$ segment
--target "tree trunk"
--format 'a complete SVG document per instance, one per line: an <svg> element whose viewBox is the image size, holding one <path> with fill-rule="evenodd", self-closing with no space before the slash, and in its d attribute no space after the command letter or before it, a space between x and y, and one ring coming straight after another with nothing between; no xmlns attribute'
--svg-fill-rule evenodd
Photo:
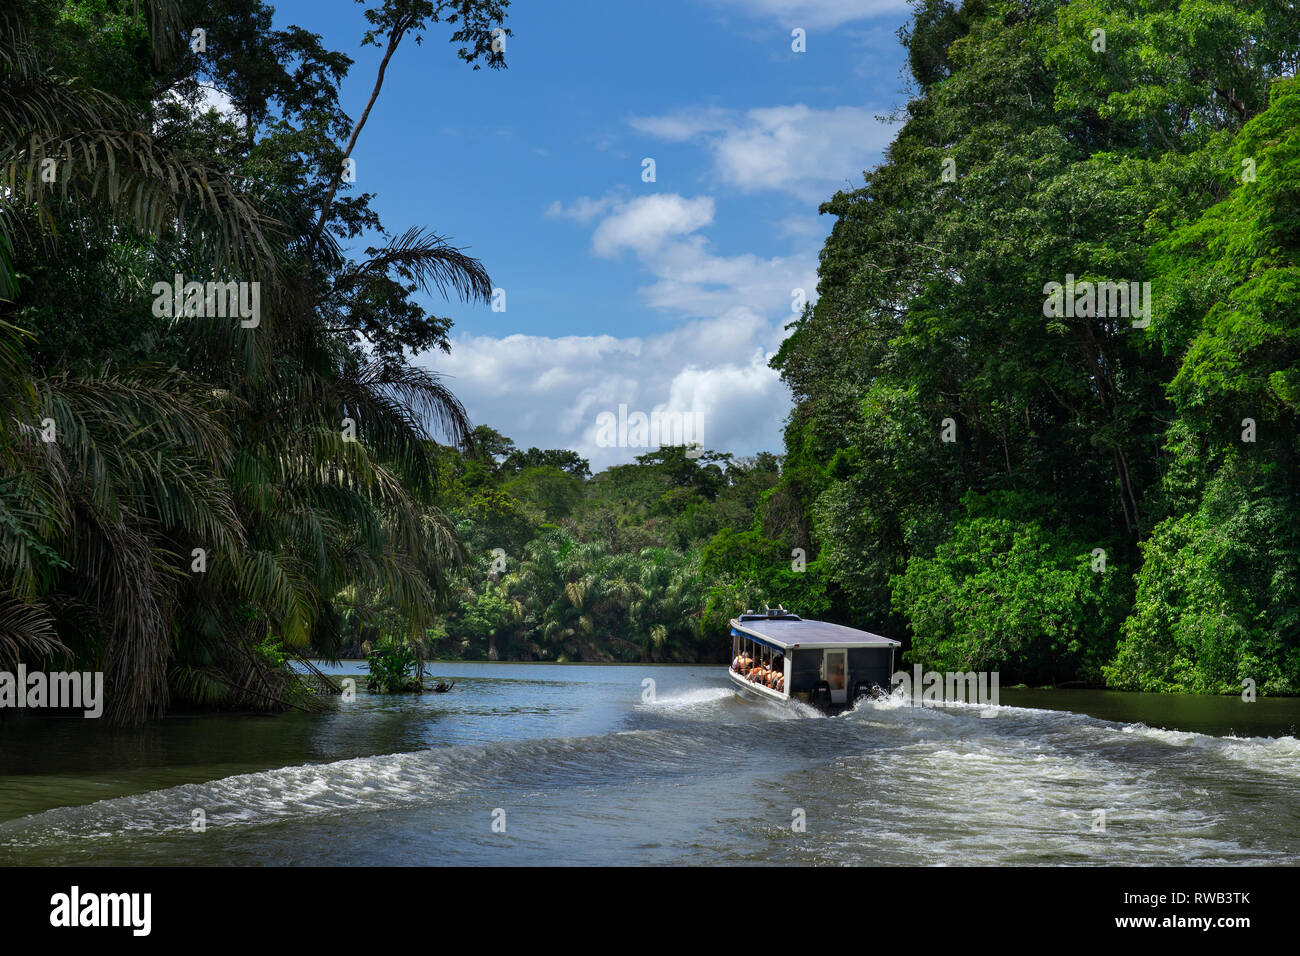
<svg viewBox="0 0 1300 956"><path fill-rule="evenodd" d="M395 27L389 38L388 45L378 70L374 86L368 101L352 132L344 151L344 160L350 157L383 85L387 67L407 28L406 24L402 23ZM323 204L318 221L307 241L307 256L310 258L324 230L333 201L341 182L342 168L335 170L330 190Z"/></svg>

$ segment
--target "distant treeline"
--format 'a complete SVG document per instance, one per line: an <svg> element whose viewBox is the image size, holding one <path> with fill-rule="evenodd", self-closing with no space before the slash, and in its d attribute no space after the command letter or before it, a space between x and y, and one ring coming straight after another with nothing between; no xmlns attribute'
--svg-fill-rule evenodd
<svg viewBox="0 0 1300 956"><path fill-rule="evenodd" d="M813 614L829 610L817 574L802 573L802 562L783 552L784 544L765 535L755 518L780 480L778 456L766 452L748 459L680 446L661 447L591 477L589 463L570 450L517 449L512 441L489 426L478 426L463 449L440 448L436 473L437 505L455 531L463 563L449 574L447 613L419 639L423 655L454 658L571 661L726 661L726 622L738 607L783 599ZM406 621L399 607L380 592L348 591L346 653L362 654L390 640L405 640Z"/></svg>

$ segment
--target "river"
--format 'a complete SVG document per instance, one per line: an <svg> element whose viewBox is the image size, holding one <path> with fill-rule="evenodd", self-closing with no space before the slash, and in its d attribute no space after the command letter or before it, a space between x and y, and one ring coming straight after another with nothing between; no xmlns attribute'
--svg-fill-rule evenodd
<svg viewBox="0 0 1300 956"><path fill-rule="evenodd" d="M736 698L721 667L439 663L430 672L457 682L448 694L380 696L361 693L319 715L173 717L133 731L75 718L0 722L0 864L362 865L483 864L1293 864L1300 859L1300 699L1241 700L1089 691L1002 689L997 716L981 718L979 708L920 708L895 702L868 703L837 717ZM362 673L363 664L330 667L334 674Z"/></svg>

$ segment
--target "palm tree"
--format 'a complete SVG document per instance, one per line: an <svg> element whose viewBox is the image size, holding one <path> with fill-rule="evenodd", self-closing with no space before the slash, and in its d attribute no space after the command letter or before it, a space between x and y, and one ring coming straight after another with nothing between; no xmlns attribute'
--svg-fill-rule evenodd
<svg viewBox="0 0 1300 956"><path fill-rule="evenodd" d="M92 216L109 220L112 234L143 236L150 252L136 267L161 271L171 255L263 279L265 319L256 336L213 320L177 315L160 324L156 334L185 369L154 366L32 370L23 355L23 332L0 322L0 581L0 658L79 656L106 669L112 720L133 723L162 712L170 698L240 707L288 706L295 690L269 641L301 654L311 642L327 649L338 636L334 600L350 588L385 594L404 615L410 638L419 641L448 590L448 568L460 558L453 527L430 502L430 450L436 432L461 443L471 431L463 407L435 375L355 346L349 329L333 327L328 316L365 314L358 304L386 282L486 299L492 286L480 263L424 230L409 230L352 266L331 241L321 241L309 262L301 259L309 216L271 222L235 187L201 163L161 148L139 116L108 94L48 73L31 34L45 10L32 0L19 0L0 17L0 297L16 292L15 249L63 239ZM175 3L159 0L148 7L159 56L173 43ZM55 182L41 180L52 158Z"/></svg>
<svg viewBox="0 0 1300 956"><path fill-rule="evenodd" d="M159 145L132 107L108 93L50 72L32 35L32 27L46 24L50 7L34 0L12 0L0 14L0 185L5 199L0 204L0 298L11 298L15 287L13 253L15 232L34 229L48 242L60 238L57 214L70 208L103 210L144 235L180 235L210 251L212 258L263 274L275 268L267 232L275 226L227 179L202 162ZM180 5L174 0L153 0L145 4L155 57L161 59L173 54L180 41Z"/></svg>
<svg viewBox="0 0 1300 956"><path fill-rule="evenodd" d="M167 668L172 634L169 626L179 581L189 560L176 552L175 542L187 537L207 542L216 554L230 554L243 535L219 476L231 453L230 438L209 391L176 369L143 368L130 371L34 379L41 428L17 422L9 458L0 476L6 493L0 505L11 517L1 558L10 586L10 599L26 602L28 626L79 632L102 644L107 682L114 692L107 711L112 718L129 721L167 701ZM42 647L29 638L26 652L68 652L65 643Z"/></svg>

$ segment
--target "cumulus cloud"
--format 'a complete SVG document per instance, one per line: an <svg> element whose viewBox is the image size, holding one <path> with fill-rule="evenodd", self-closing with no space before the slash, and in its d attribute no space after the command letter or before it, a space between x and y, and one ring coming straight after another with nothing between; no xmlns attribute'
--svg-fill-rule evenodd
<svg viewBox="0 0 1300 956"><path fill-rule="evenodd" d="M816 285L816 256L813 245L796 255L764 257L749 253L727 256L715 253L706 237L699 232L714 221L714 201L708 197L687 198L674 193L664 193L629 200L607 197L600 200L581 199L573 208L607 210L592 232L592 252L609 259L630 252L655 281L639 290L650 306L692 318L713 318L735 307L745 307L759 314L771 315L789 308L796 294L811 298Z"/></svg>
<svg viewBox="0 0 1300 956"><path fill-rule="evenodd" d="M476 422L492 423L523 445L572 448L589 459L596 470L630 460L647 449L603 447L599 424L602 416L638 413L688 416L705 447L740 454L779 448L791 396L768 361L782 340L795 303L815 298L817 249L826 227L811 211L773 222L773 231L804 246L794 255L723 254L705 234L718 213L713 197L661 193L635 196L616 190L606 195L551 203L545 214L590 228L592 255L603 260L631 257L651 280L637 291L648 305L684 322L676 329L643 336L458 336L449 355L428 358L430 366L443 373ZM741 111L703 108L634 119L632 125L645 134L671 142L700 142L711 156L714 182L743 192L774 191L796 196L807 210L837 189L857 182L892 137L892 127L861 107L818 110L798 104ZM758 0L759 12L803 17L801 26L834 25L887 7L880 3Z"/></svg>
<svg viewBox="0 0 1300 956"><path fill-rule="evenodd" d="M451 355L427 356L424 362L449 377L448 384L465 404L473 420L493 425L525 445L572 448L591 461L595 470L631 460L648 448L601 447L597 421L603 412L618 416L620 403L628 412L689 414L704 447L744 454L780 448L782 426L790 404L789 392L766 363L784 335L780 321L770 322L751 310L738 306L715 318L690 323L663 333L644 337L511 335L503 338L463 334L454 340Z"/></svg>
<svg viewBox="0 0 1300 956"><path fill-rule="evenodd" d="M632 412L682 414L699 430L691 435L708 448L743 454L778 448L791 397L768 362L786 332L794 291L811 298L816 282L814 251L791 257L716 254L701 231L714 221L713 200L666 193L628 200L612 197L553 206L554 214L589 223L603 213L592 229L592 254L607 257L630 253L655 280L640 292L649 304L690 320L675 329L648 336L461 336L453 341L451 356L428 359L432 368L452 376L449 383L476 421L495 425L524 445L573 448L598 468L630 460L647 449L602 447L597 424L603 412L618 416L620 404Z"/></svg>
<svg viewBox="0 0 1300 956"><path fill-rule="evenodd" d="M666 193L641 197L621 204L597 226L592 238L592 249L598 255L611 258L626 250L632 250L644 257L661 249L669 238L692 233L712 223L714 214L714 201L708 197L688 199L676 194Z"/></svg>
<svg viewBox="0 0 1300 956"><path fill-rule="evenodd" d="M886 147L894 134L893 124L879 120L872 110L846 106L820 110L800 104L753 109L742 112L710 108L682 111L660 116L632 118L631 126L648 135L674 142L700 142L712 155L714 172L720 183L748 192L767 190L785 191L807 202L819 202L847 184L860 184L862 173Z"/></svg>
<svg viewBox="0 0 1300 956"><path fill-rule="evenodd" d="M188 100L174 90L169 90L155 103L174 103L183 104L194 116L200 116L213 109L224 118L231 120L241 127L245 124L245 117L237 109L229 94L217 87L201 83L193 100Z"/></svg>
<svg viewBox="0 0 1300 956"><path fill-rule="evenodd" d="M815 254L811 250L802 255L763 257L752 254L720 256L711 253L707 245L700 237L693 236L684 241L667 244L642 261L656 278L655 282L641 290L650 305L696 318L717 315L729 308L743 306L767 315L783 311L788 312L797 295L812 298L816 285Z"/></svg>
<svg viewBox="0 0 1300 956"><path fill-rule="evenodd" d="M724 255L717 252L704 232L715 220L714 199L661 193L632 198L616 193L550 205L547 215L579 222L591 230L591 252L599 258L631 257L653 280L638 291L646 303L684 322L670 331L642 336L545 336L516 334L500 338L463 334L453 340L451 354L425 357L428 366L450 377L448 383L475 421L495 426L524 446L571 448L590 460L595 470L630 461L647 447L605 447L600 423L603 415L656 414L683 417L693 438L708 448L742 455L781 448L782 428L790 406L790 393L768 364L794 314L793 299L813 298L816 285L816 243L796 255L765 257L751 253Z"/></svg>
<svg viewBox="0 0 1300 956"><path fill-rule="evenodd" d="M208 85L202 85L199 90L198 112L205 112L210 109L214 110L226 117L242 121L243 117L237 110L231 97L224 90Z"/></svg>

